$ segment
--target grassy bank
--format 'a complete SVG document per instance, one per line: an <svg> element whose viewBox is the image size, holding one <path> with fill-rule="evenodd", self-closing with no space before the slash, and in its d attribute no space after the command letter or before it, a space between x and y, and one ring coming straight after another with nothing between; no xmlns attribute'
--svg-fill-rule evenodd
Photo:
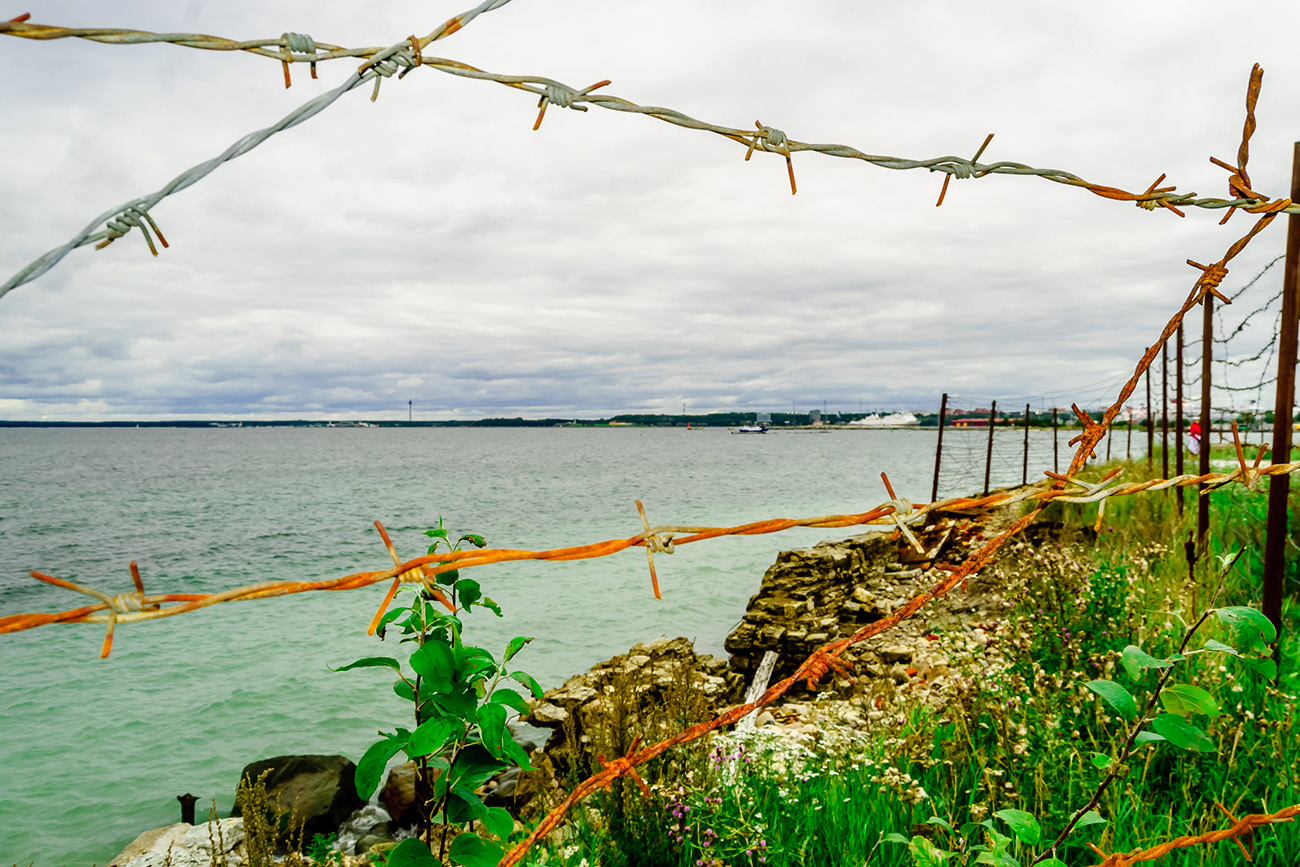
<svg viewBox="0 0 1300 867"><path fill-rule="evenodd" d="M1035 547L1014 542L995 569L1009 591L1005 619L988 627L988 643L973 647L968 634L938 634L935 645L947 653L943 673L897 685L882 678L861 678L852 693L822 707L816 725L799 738L733 733L685 747L645 772L649 796L630 783L599 796L527 864L624 866L945 864L930 848L955 852L948 864L977 863L971 844L997 842L984 858L1028 865L1035 849L1020 843L1000 813L1014 809L1034 815L1049 842L1094 793L1104 773L1096 765L1116 755L1127 731L1122 719L1083 683L1110 678L1144 701L1156 678L1148 672L1131 679L1119 661L1125 646L1136 645L1157 658L1176 652L1187 625L1209 607L1259 605L1266 493L1235 487L1213 494L1210 553L1189 569L1184 544L1196 522L1193 494L1180 517L1175 494L1144 494L1110 501L1099 523L1098 507L1052 506L1045 517L1066 525L1059 540ZM1276 687L1223 652L1189 655L1178 667L1176 682L1206 689L1223 711L1217 717L1189 714L1213 742L1207 751L1183 751L1166 742L1139 745L1097 806L1102 822L1077 830L1056 853L1068 866L1099 862L1088 842L1107 852L1135 849L1228 825L1216 802L1237 816L1300 803L1300 736L1295 695L1300 689L1300 655L1294 635L1285 634L1281 646L1282 676ZM1256 831L1252 843L1258 865L1300 864L1300 835L1291 824ZM1158 863L1177 865L1238 865L1242 856L1232 842L1176 850ZM602 749L610 756L636 732L614 721ZM1284 620L1294 627L1299 580L1292 562ZM1212 617L1188 647L1229 638ZM1241 548L1246 551L1226 575L1218 601L1211 598L1224 558ZM663 712L677 725L695 718L686 703ZM890 841L891 833L913 840L911 844ZM1145 478L1144 465L1124 475Z"/></svg>

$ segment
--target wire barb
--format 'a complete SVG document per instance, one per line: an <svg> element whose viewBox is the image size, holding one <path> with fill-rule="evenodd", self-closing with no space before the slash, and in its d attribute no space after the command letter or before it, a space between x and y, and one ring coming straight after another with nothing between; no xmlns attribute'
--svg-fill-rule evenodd
<svg viewBox="0 0 1300 867"><path fill-rule="evenodd" d="M750 160L755 149L760 147L766 151L774 151L783 155L785 159L792 195L797 194L797 187L793 170L789 139L782 130L763 125L761 121L755 120L756 131L750 140L745 157L746 162Z"/></svg>
<svg viewBox="0 0 1300 867"><path fill-rule="evenodd" d="M537 131L540 127L549 104L554 104L560 107L586 112L588 107L576 102L593 91L611 84L611 80L603 80L580 90L576 90L557 82L549 82L544 85L543 92L538 102L539 111L532 131Z"/></svg>
<svg viewBox="0 0 1300 867"><path fill-rule="evenodd" d="M939 196L934 207L940 207L944 202L949 183L954 175L961 179L965 179L973 176L977 162L994 137L994 133L989 133L975 154L971 159L968 165L958 162L951 163L947 168Z"/></svg>

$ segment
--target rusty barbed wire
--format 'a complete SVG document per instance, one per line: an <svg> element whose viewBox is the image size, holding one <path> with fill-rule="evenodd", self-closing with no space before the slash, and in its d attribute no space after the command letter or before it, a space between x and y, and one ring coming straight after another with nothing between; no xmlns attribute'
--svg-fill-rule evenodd
<svg viewBox="0 0 1300 867"><path fill-rule="evenodd" d="M423 50L431 41L453 33L479 13L504 5L509 0L491 0L451 21L421 40L412 36L385 49L337 49L337 56L368 57L358 70L340 86L307 102L271 126L246 136L219 156L183 172L158 191L102 213L71 240L39 257L0 285L0 296L42 275L74 249L92 242L101 247L128 232L132 224L119 218L124 214L144 214L166 197L193 184L227 161L248 152L274 135L310 118L365 81L374 80L373 102L383 78L422 66L452 75L494 82L539 96L539 112L533 128L540 127L548 103L585 112L588 105L609 110L645 115L682 127L717 134L746 147L746 161L757 150L778 154L785 158L792 194L797 191L791 154L805 151L860 161L895 170L925 169L946 175L937 205L942 205L949 181L1003 174L1036 176L1055 183L1078 187L1108 199L1131 202L1150 211L1162 207L1182 217L1184 207L1237 210L1273 216L1279 213L1300 214L1300 207L1287 199L1272 199L1251 189L1246 171L1249 138L1256 126L1254 110L1264 70L1255 63L1247 96L1247 119L1236 167L1211 157L1212 161L1234 172L1229 179L1229 199L1197 197L1195 193L1175 194L1176 186L1160 186L1166 176L1163 172L1142 194L1090 182L1070 172L1007 161L982 164L977 161L992 140L991 133L971 159L951 155L919 160L869 154L847 145L810 143L791 139L783 130L755 121L756 131L703 121L671 108L641 105L615 96L592 92L611 83L607 80L579 89L546 77L496 74L454 60L423 56ZM296 60L323 60L319 53L297 57L293 52L316 44L300 34L284 34L279 41L261 40L245 43L197 34L153 34L143 31L78 30L14 21L0 23L0 34L46 39L104 34L102 42L162 42L212 50L242 50L281 60L289 83L288 63ZM269 51L269 44L282 44L280 53ZM105 221L116 221L100 231Z"/></svg>
<svg viewBox="0 0 1300 867"><path fill-rule="evenodd" d="M770 519L727 527L676 525L648 526L640 502L637 507L645 524L643 531L626 538L540 551L491 548L427 555L400 562L383 525L375 523L395 563L389 570L359 572L328 580L259 582L211 594L178 593L147 595L135 560L129 566L136 591L115 595L38 571L29 573L34 579L99 599L96 604L50 613L23 613L0 617L0 634L13 633L55 623L105 623L108 627L100 658L110 654L116 624L153 620L194 611L225 602L248 601L307 592L355 590L391 580L395 581L370 626L372 633L400 583L428 583L443 572L507 562L598 559L635 547L645 547L649 559L655 553L671 553L679 546L726 536L765 535L798 527L836 529L860 526L897 526L904 535L911 536L910 526L922 524L934 513L979 514L1024 503L1042 507L1053 502L1077 504L1102 503L1112 497L1204 484L1210 491L1239 481L1253 491L1263 476L1300 473L1300 462L1261 466L1262 453L1248 466L1238 448L1241 465L1230 472L1119 482L1114 471L1097 483L1045 470L1056 485L1049 488L1023 488L977 497L952 497L917 506L897 497L862 513L791 519ZM660 598L656 573L650 559L654 594Z"/></svg>
<svg viewBox="0 0 1300 867"><path fill-rule="evenodd" d="M1092 867L1127 867L1138 862L1151 861L1163 857L1175 849L1233 839L1241 849L1248 862L1251 858L1239 841L1240 836L1250 836L1255 829L1275 823L1293 822L1295 816L1300 815L1300 805L1293 805L1269 814L1253 814L1237 819L1222 806L1215 804L1235 823L1230 827L1195 836L1182 836L1147 849L1106 855L1094 845L1088 844L1103 860Z"/></svg>

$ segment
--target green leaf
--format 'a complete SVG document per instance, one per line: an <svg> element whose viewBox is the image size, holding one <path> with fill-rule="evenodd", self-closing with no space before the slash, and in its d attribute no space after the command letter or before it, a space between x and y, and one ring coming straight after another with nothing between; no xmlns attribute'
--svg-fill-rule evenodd
<svg viewBox="0 0 1300 867"><path fill-rule="evenodd" d="M897 832L891 832L884 837L884 842L908 844L910 843L910 839Z"/></svg>
<svg viewBox="0 0 1300 867"><path fill-rule="evenodd" d="M1183 717L1168 712L1157 716L1152 723L1152 728L1175 746L1185 749L1208 752L1215 752L1215 744L1202 730L1188 723Z"/></svg>
<svg viewBox="0 0 1300 867"><path fill-rule="evenodd" d="M1035 867L1069 867L1065 863L1059 859L1053 857L1040 862Z"/></svg>
<svg viewBox="0 0 1300 867"><path fill-rule="evenodd" d="M477 708L477 719L482 736L483 745L493 757L500 758L503 750L502 742L506 734L505 726L506 710L501 704L487 703Z"/></svg>
<svg viewBox="0 0 1300 867"><path fill-rule="evenodd" d="M340 672L359 668L378 667L387 667L399 672L401 671L400 665L396 659L389 657L367 657L358 660L350 664L337 668L332 668L331 671Z"/></svg>
<svg viewBox="0 0 1300 867"><path fill-rule="evenodd" d="M513 709L522 715L527 715L531 709L528 703L519 693L507 688L498 688L493 693L489 700L492 703L505 705Z"/></svg>
<svg viewBox="0 0 1300 867"><path fill-rule="evenodd" d="M412 702L416 702L416 696L412 684L407 681L398 679L393 685L393 691L400 697Z"/></svg>
<svg viewBox="0 0 1300 867"><path fill-rule="evenodd" d="M1158 669L1168 668L1172 666L1171 662L1154 658L1136 646L1130 645L1124 649L1120 662L1131 679L1138 680L1144 670L1153 668Z"/></svg>
<svg viewBox="0 0 1300 867"><path fill-rule="evenodd" d="M1110 766L1114 761L1112 757L1106 754L1093 752L1089 760L1096 768L1104 770Z"/></svg>
<svg viewBox="0 0 1300 867"><path fill-rule="evenodd" d="M408 612L408 609L404 607L398 607L386 611L380 621L376 630L382 639L385 631L388 625L399 617Z"/></svg>
<svg viewBox="0 0 1300 867"><path fill-rule="evenodd" d="M943 827L951 833L956 834L955 830L947 821L940 817L936 816L931 816L925 823Z"/></svg>
<svg viewBox="0 0 1300 867"><path fill-rule="evenodd" d="M479 603L481 606L490 610L499 618L503 616L503 614L499 604L494 601L490 597L484 596Z"/></svg>
<svg viewBox="0 0 1300 867"><path fill-rule="evenodd" d="M389 760L405 746L405 740L400 738L386 738L371 745L366 751L356 766L354 780L357 793L362 800L368 800L376 788Z"/></svg>
<svg viewBox="0 0 1300 867"><path fill-rule="evenodd" d="M470 683L481 673L486 671L495 672L497 668L495 660L491 653L484 648L473 646L461 646L455 650L455 667L457 679L463 683Z"/></svg>
<svg viewBox="0 0 1300 867"><path fill-rule="evenodd" d="M477 602L482 595L479 583L472 579L463 579L457 583L457 603L467 611L472 611L473 604Z"/></svg>
<svg viewBox="0 0 1300 867"><path fill-rule="evenodd" d="M446 715L463 718L471 718L478 704L478 698L472 689L460 688L444 695L438 694L430 696L431 703Z"/></svg>
<svg viewBox="0 0 1300 867"><path fill-rule="evenodd" d="M459 733L463 731L463 725L458 719L447 717L436 717L425 722L416 728L410 736L406 750L411 759L441 751Z"/></svg>
<svg viewBox="0 0 1300 867"><path fill-rule="evenodd" d="M481 745L466 746L459 752L454 768L449 772L452 785L462 785L472 790L480 786L497 773L507 768L508 764L495 758ZM445 774L440 780L449 776Z"/></svg>
<svg viewBox="0 0 1300 867"><path fill-rule="evenodd" d="M1242 640L1248 648L1261 644L1271 644L1277 639L1277 632L1272 622L1258 610L1248 607L1226 607L1215 610L1220 621L1236 637Z"/></svg>
<svg viewBox="0 0 1300 867"><path fill-rule="evenodd" d="M407 838L387 853L387 867L441 867L442 862L430 852L429 847L416 838Z"/></svg>
<svg viewBox="0 0 1300 867"><path fill-rule="evenodd" d="M432 538L440 538L447 539L448 535L445 529L440 526L439 528L424 531L423 534Z"/></svg>
<svg viewBox="0 0 1300 867"><path fill-rule="evenodd" d="M535 639L531 637L518 636L512 639L509 643L503 657L503 662L508 662L527 644Z"/></svg>
<svg viewBox="0 0 1300 867"><path fill-rule="evenodd" d="M1193 714L1203 714L1215 718L1221 714L1216 701L1205 689L1183 683L1166 686L1160 693L1160 700L1165 709L1171 713L1186 716Z"/></svg>
<svg viewBox="0 0 1300 867"><path fill-rule="evenodd" d="M452 648L441 641L431 640L421 645L411 656L410 665L422 678L422 688L437 693L449 693L452 689L452 680L456 665Z"/></svg>
<svg viewBox="0 0 1300 867"><path fill-rule="evenodd" d="M481 820L485 828L504 842L514 830L514 819L506 809L501 807L488 807L486 816Z"/></svg>
<svg viewBox="0 0 1300 867"><path fill-rule="evenodd" d="M1088 826L1100 824L1107 824L1108 820L1104 819L1096 810L1090 810L1081 817L1072 830L1072 832Z"/></svg>
<svg viewBox="0 0 1300 867"><path fill-rule="evenodd" d="M1137 733L1134 740L1134 744L1141 744L1151 742L1165 741L1166 739L1162 736L1153 732L1143 730Z"/></svg>
<svg viewBox="0 0 1300 867"><path fill-rule="evenodd" d="M523 770L528 771L536 770L530 763L528 753L514 740L512 736L508 735L502 741L504 757L512 761Z"/></svg>
<svg viewBox="0 0 1300 867"><path fill-rule="evenodd" d="M459 578L459 570L449 570L437 575L435 580L439 583L445 586L452 586L456 584Z"/></svg>
<svg viewBox="0 0 1300 867"><path fill-rule="evenodd" d="M509 677L529 689L535 698L539 699L543 697L544 692L535 679L523 671L510 672Z"/></svg>
<svg viewBox="0 0 1300 867"><path fill-rule="evenodd" d="M449 855L453 861L466 867L495 867L505 855L505 849L498 843L486 841L474 834L460 834L452 843L449 849ZM391 856L390 857L390 867L392 867Z"/></svg>
<svg viewBox="0 0 1300 867"><path fill-rule="evenodd" d="M918 835L913 837L909 842L909 848L915 867L941 867L951 858L953 853L940 849L927 838Z"/></svg>
<svg viewBox="0 0 1300 867"><path fill-rule="evenodd" d="M1213 639L1208 639L1203 646L1203 649L1210 651L1215 651L1228 653L1232 655L1240 655L1236 649L1228 645Z"/></svg>
<svg viewBox="0 0 1300 867"><path fill-rule="evenodd" d="M488 809L483 803L481 799L473 790L462 785L453 785L450 794L447 804L447 819L453 823L463 823L483 819L487 814Z"/></svg>
<svg viewBox="0 0 1300 867"><path fill-rule="evenodd" d="M484 537L476 534L464 534L458 539L458 543L461 541L468 541L477 548L483 548L486 544Z"/></svg>
<svg viewBox="0 0 1300 867"><path fill-rule="evenodd" d="M1037 845L1041 838L1041 828L1035 817L1027 812L1014 809L1004 809L994 813L994 816L1001 819L1009 825L1016 836L1022 842L1031 846Z"/></svg>
<svg viewBox="0 0 1300 867"><path fill-rule="evenodd" d="M1131 720L1135 718L1138 712L1135 700L1125 689L1115 682L1106 680L1095 680L1083 684L1086 688L1100 696L1106 703L1126 720Z"/></svg>
<svg viewBox="0 0 1300 867"><path fill-rule="evenodd" d="M1257 673L1270 680L1275 680L1277 677L1277 667L1275 662L1272 658L1256 659L1247 658L1242 660L1244 664Z"/></svg>

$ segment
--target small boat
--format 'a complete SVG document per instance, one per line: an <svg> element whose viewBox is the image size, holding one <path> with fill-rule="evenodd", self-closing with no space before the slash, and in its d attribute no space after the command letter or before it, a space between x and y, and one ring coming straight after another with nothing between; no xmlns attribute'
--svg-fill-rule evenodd
<svg viewBox="0 0 1300 867"><path fill-rule="evenodd" d="M732 434L764 434L768 432L768 428L764 425L742 425L732 430Z"/></svg>

